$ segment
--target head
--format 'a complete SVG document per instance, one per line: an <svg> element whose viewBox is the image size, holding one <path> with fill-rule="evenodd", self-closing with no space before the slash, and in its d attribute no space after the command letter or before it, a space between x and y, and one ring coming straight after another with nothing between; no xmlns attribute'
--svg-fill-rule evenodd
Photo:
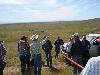
<svg viewBox="0 0 100 75"><path fill-rule="evenodd" d="M19 39L22 40L26 41L27 40L26 36L23 36Z"/></svg>
<svg viewBox="0 0 100 75"><path fill-rule="evenodd" d="M77 33L75 33L71 36L79 36L79 34Z"/></svg>
<svg viewBox="0 0 100 75"><path fill-rule="evenodd" d="M77 33L75 33L72 35L74 42L79 41L79 34Z"/></svg>
<svg viewBox="0 0 100 75"><path fill-rule="evenodd" d="M73 42L73 38L70 38L70 42Z"/></svg>
<svg viewBox="0 0 100 75"><path fill-rule="evenodd" d="M83 36L83 40L86 40L86 36Z"/></svg>
<svg viewBox="0 0 100 75"><path fill-rule="evenodd" d="M58 36L58 39L60 39L60 36Z"/></svg>
<svg viewBox="0 0 100 75"><path fill-rule="evenodd" d="M5 42L0 40L0 43L4 43Z"/></svg>
<svg viewBox="0 0 100 75"><path fill-rule="evenodd" d="M36 34L33 35L29 38L33 41L38 40L38 35Z"/></svg>
<svg viewBox="0 0 100 75"><path fill-rule="evenodd" d="M44 39L47 37L44 35L43 38Z"/></svg>
<svg viewBox="0 0 100 75"><path fill-rule="evenodd" d="M75 42L81 40L78 38L80 37L75 35L74 38Z"/></svg>

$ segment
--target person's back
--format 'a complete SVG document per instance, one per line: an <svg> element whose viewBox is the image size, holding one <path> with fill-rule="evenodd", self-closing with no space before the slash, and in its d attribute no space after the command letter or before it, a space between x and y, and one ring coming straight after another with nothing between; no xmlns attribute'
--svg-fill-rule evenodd
<svg viewBox="0 0 100 75"><path fill-rule="evenodd" d="M27 38L26 36L22 36L20 39L19 44L18 42L18 47L19 57L21 64L20 68L21 66L21 71L22 75L24 75L24 74L26 70L30 69L30 47L28 43Z"/></svg>
<svg viewBox="0 0 100 75"><path fill-rule="evenodd" d="M71 48L71 52L70 52L72 56L72 59L79 64L82 64L82 56L84 51L84 47L81 42L79 38L80 37L75 35L74 38L74 43L73 43ZM81 69L73 64L72 63L73 69L73 73L77 74L78 71L80 74L81 70Z"/></svg>
<svg viewBox="0 0 100 75"><path fill-rule="evenodd" d="M86 41L86 36L83 36L83 38L82 43L85 48L84 50L83 57L83 65L85 66L87 62L91 57L89 51L89 50L91 46L90 42L87 40Z"/></svg>
<svg viewBox="0 0 100 75"><path fill-rule="evenodd" d="M52 66L52 56L51 52L53 47L51 41L48 39L44 45L45 55L46 53L46 58L47 66L51 68Z"/></svg>
<svg viewBox="0 0 100 75"><path fill-rule="evenodd" d="M30 38L32 41L30 48L31 48L31 57L32 55L31 60L32 62L33 60L32 64L34 64L34 68L33 66L34 70L34 75L41 75L41 70L42 64L41 55L42 45L46 43L47 39L47 36L44 40L40 41L42 42L38 41L38 35L36 34L32 35Z"/></svg>
<svg viewBox="0 0 100 75"><path fill-rule="evenodd" d="M50 40L46 40L48 41L44 44L45 51L49 51L47 50L51 51L53 46L52 45Z"/></svg>
<svg viewBox="0 0 100 75"><path fill-rule="evenodd" d="M90 58L86 65L85 67L80 74L81 75L100 75L100 56L96 57L92 57L91 60Z"/></svg>
<svg viewBox="0 0 100 75"><path fill-rule="evenodd" d="M73 43L71 49L71 55L82 55L83 53L84 48L81 41L76 41L78 42Z"/></svg>
<svg viewBox="0 0 100 75"><path fill-rule="evenodd" d="M39 41L32 41L31 48L31 53L34 53L32 54L30 55L37 55L41 53L41 45Z"/></svg>
<svg viewBox="0 0 100 75"><path fill-rule="evenodd" d="M62 39L58 36L57 40L54 42L56 55L55 54L55 58L58 58L59 52L60 54L60 49L61 45L65 44L64 43Z"/></svg>
<svg viewBox="0 0 100 75"><path fill-rule="evenodd" d="M57 48L58 47L64 44L63 40L61 39L57 39L54 44Z"/></svg>
<svg viewBox="0 0 100 75"><path fill-rule="evenodd" d="M18 50L20 55L26 55L27 53L27 48L25 44L25 41L21 40L20 40L18 44Z"/></svg>
<svg viewBox="0 0 100 75"><path fill-rule="evenodd" d="M83 38L82 43L84 47L88 50L90 49L91 45L89 41L87 40L85 36L83 36Z"/></svg>

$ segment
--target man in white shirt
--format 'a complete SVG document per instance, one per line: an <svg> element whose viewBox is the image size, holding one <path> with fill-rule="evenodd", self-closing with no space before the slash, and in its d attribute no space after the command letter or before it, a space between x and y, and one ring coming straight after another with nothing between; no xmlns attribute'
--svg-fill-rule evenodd
<svg viewBox="0 0 100 75"><path fill-rule="evenodd" d="M91 60L90 58L86 65L85 67L80 74L81 75L100 75L100 56L96 57L92 57Z"/></svg>
<svg viewBox="0 0 100 75"><path fill-rule="evenodd" d="M70 40L67 44L66 47L66 51L68 55L69 58L71 58L70 50L72 46L73 42L73 38L70 38ZM68 61L68 65L71 66L71 62Z"/></svg>

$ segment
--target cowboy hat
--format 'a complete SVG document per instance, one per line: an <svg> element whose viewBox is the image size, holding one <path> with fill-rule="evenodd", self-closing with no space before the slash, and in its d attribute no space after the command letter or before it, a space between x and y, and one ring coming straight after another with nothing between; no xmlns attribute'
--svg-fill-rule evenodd
<svg viewBox="0 0 100 75"><path fill-rule="evenodd" d="M77 33L75 33L71 36L78 36L80 34Z"/></svg>
<svg viewBox="0 0 100 75"><path fill-rule="evenodd" d="M38 35L36 34L32 35L30 38L31 40L38 39Z"/></svg>

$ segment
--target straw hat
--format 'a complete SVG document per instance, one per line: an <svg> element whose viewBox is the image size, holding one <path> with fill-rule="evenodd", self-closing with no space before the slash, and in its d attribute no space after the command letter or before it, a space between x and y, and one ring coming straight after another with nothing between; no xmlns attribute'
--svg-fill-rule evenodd
<svg viewBox="0 0 100 75"><path fill-rule="evenodd" d="M32 35L30 38L31 40L38 39L38 35L36 34Z"/></svg>

